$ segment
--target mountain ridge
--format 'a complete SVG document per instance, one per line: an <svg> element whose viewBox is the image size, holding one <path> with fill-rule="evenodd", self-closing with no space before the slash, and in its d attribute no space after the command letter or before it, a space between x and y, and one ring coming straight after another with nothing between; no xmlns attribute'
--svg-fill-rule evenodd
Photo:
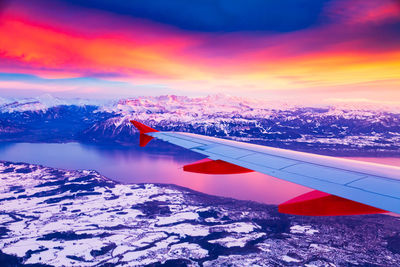
<svg viewBox="0 0 400 267"><path fill-rule="evenodd" d="M337 151L354 153L358 152L370 155L383 154L400 154L400 113L382 110L344 109L337 107L314 107L274 104L268 105L264 101L221 95L193 98L184 96L166 95L165 96L128 98L105 103L98 103L76 99L68 101L47 96L40 98L23 100L0 105L0 141L29 142L70 142L111 143L129 145L136 145L136 139L132 136L138 133L129 121L135 119L160 130L188 132L291 149L322 152Z"/></svg>

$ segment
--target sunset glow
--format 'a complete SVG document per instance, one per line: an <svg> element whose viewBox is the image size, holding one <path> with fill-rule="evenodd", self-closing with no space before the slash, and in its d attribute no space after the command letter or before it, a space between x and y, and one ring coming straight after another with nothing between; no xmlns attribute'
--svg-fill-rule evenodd
<svg viewBox="0 0 400 267"><path fill-rule="evenodd" d="M236 95L245 95L268 97L272 95L284 98L288 91L294 96L350 98L362 97L376 101L400 101L400 3L393 0L353 1L323 1L317 18L308 25L292 30L271 29L261 30L242 29L212 30L186 29L177 24L158 21L152 17L140 17L130 14L122 14L114 10L109 10L103 6L81 6L73 1L38 1L33 4L29 1L16 0L6 2L0 16L0 90L7 94L20 90L40 93L49 92L62 94L62 92L119 96L168 93L198 95L220 92ZM82 84L75 78L89 78L92 82ZM308 14L296 14L300 17Z"/></svg>

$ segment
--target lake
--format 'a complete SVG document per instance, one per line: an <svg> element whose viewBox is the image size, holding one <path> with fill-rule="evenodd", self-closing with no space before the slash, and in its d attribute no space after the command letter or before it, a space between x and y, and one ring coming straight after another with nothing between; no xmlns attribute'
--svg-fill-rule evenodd
<svg viewBox="0 0 400 267"><path fill-rule="evenodd" d="M204 158L202 155L170 145L154 139L147 148L133 147L126 147L111 145L88 145L77 143L0 143L0 160L38 164L56 168L73 169L90 169L95 170L107 177L123 183L160 183L175 184L209 194L237 198L235 199L251 200L271 204L278 204L303 193L310 191L311 189L284 181L259 173L253 173L230 175L211 175L190 173L182 171L182 166ZM353 159L391 165L400 166L400 158L351 158Z"/></svg>

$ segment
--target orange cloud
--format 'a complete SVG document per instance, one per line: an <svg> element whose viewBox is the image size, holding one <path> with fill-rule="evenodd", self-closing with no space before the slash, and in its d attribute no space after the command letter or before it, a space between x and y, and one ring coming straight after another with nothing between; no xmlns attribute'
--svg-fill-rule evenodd
<svg viewBox="0 0 400 267"><path fill-rule="evenodd" d="M216 92L221 91L238 93L247 91L262 92L269 90L296 90L305 92L314 88L318 90L337 90L345 86L352 86L370 91L379 89L379 82L394 92L400 85L400 48L395 41L385 43L384 37L394 33L390 32L378 40L369 29L370 24L393 19L399 7L389 1L375 2L354 10L353 6L348 10L344 8L347 2L339 1L340 6L330 6L327 14L345 19L337 23L288 33L246 33L242 32L227 34L188 32L163 25L127 18L116 18L107 13L74 14L74 10L67 10L75 20L70 23L17 7L9 8L3 12L0 23L0 72L33 74L44 78L99 77L106 80L119 81L127 81L133 85L160 84L185 92ZM16 88L29 88L29 84L16 84ZM52 90L47 84L42 90ZM66 84L58 89L67 90ZM359 24L354 28L347 24Z"/></svg>
<svg viewBox="0 0 400 267"><path fill-rule="evenodd" d="M179 77L186 75L196 77L202 74L193 68L186 68L187 64L184 60L179 58L179 53L191 40L175 38L162 38L153 42L142 42L140 37L133 38L106 32L96 36L86 36L73 32L68 32L62 29L55 29L50 26L37 23L25 18L5 14L0 25L0 45L2 61L7 64L0 64L0 71L18 72L22 69L31 69L30 73L48 77L48 75L61 73L61 77L76 77L100 73L109 73L125 75L131 75L140 77L150 75L154 77Z"/></svg>

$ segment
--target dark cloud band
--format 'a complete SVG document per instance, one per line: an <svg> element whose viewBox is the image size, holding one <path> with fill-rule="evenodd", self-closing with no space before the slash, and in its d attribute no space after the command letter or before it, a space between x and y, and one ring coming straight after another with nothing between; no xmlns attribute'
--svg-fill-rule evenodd
<svg viewBox="0 0 400 267"><path fill-rule="evenodd" d="M75 5L104 10L111 12L149 20L174 26L187 30L211 32L262 31L287 32L303 29L319 23L318 18L324 6L330 0L213 0L162 0L140 1L134 0L130 1L124 0L88 0L84 1L74 0L62 0Z"/></svg>

